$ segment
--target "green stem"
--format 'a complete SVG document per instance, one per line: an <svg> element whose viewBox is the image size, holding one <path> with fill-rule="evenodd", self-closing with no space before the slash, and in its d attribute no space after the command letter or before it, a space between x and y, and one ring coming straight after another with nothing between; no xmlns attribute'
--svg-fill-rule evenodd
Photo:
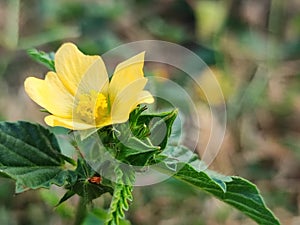
<svg viewBox="0 0 300 225"><path fill-rule="evenodd" d="M86 176L89 176L89 174L85 159L85 158L81 151L80 152L80 147L79 149L78 145L73 145L73 146L77 152L78 156L78 158L83 160L84 164L83 162L83 168Z"/></svg>
<svg viewBox="0 0 300 225"><path fill-rule="evenodd" d="M83 222L86 216L87 210L86 204L84 200L84 198L80 197L77 207L75 220L74 225L81 225Z"/></svg>

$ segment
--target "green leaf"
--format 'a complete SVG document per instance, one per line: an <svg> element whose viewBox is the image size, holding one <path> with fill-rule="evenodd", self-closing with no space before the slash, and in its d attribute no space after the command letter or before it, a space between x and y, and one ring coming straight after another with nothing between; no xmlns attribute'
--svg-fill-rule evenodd
<svg viewBox="0 0 300 225"><path fill-rule="evenodd" d="M167 143L172 131L172 127L173 123L177 117L178 111L176 108L175 110L158 114L145 114L141 115L138 119L138 124L145 124L150 130L150 135L149 139L150 139L152 144L158 146L160 146L162 150L163 149L167 146Z"/></svg>
<svg viewBox="0 0 300 225"><path fill-rule="evenodd" d="M38 51L37 49L29 49L27 52L31 57L32 58L36 61L44 65L49 69L53 71L55 71L54 54L53 52L49 53L46 53L42 51Z"/></svg>
<svg viewBox="0 0 300 225"><path fill-rule="evenodd" d="M171 174L175 172L174 178L181 180L198 188L210 194L224 202L236 208L251 218L259 224L264 225L278 225L280 224L278 220L268 208L265 204L261 195L256 186L250 182L242 178L234 176L231 177L222 175L210 170L206 169L204 163L194 157L194 153L183 147L173 148L173 153L169 148L168 152L163 152L170 157L173 157L165 161L165 173L169 173ZM173 163L176 166L169 166Z"/></svg>
<svg viewBox="0 0 300 225"><path fill-rule="evenodd" d="M231 177L223 175L211 170L208 170L206 165L203 161L199 160L199 157L190 150L186 148L183 146L168 146L165 150L161 155L161 157L164 157L164 161L166 166L173 171L179 171L185 164L185 163L189 165L194 168L197 172L200 172L205 170L206 173L225 193L226 189L226 183L224 182L228 182L232 181Z"/></svg>
<svg viewBox="0 0 300 225"><path fill-rule="evenodd" d="M109 184L109 182L107 181L103 181L104 178L101 178L102 181L99 183L93 183L89 181L90 178L94 176L100 176L87 164L85 160L80 158L77 163L77 167L75 171L71 171L76 174L76 180L74 177L73 181L68 182L70 183L65 187L70 190L63 196L64 197L60 200L59 204L63 202L69 198L72 197L72 194L75 193L82 197L85 204L86 204L99 197L103 194L108 192L112 194L113 191L111 187L107 185L103 185L103 183Z"/></svg>
<svg viewBox="0 0 300 225"><path fill-rule="evenodd" d="M126 161L129 162L130 165L143 167L144 166L151 165L156 152L154 151L148 151L139 154L131 155L126 158Z"/></svg>
<svg viewBox="0 0 300 225"><path fill-rule="evenodd" d="M78 180L71 188L71 190L80 196L83 197L84 201L85 204L89 203L93 200L99 197L105 193L110 192L111 194L112 190L110 187L99 184L91 183L87 180Z"/></svg>
<svg viewBox="0 0 300 225"><path fill-rule="evenodd" d="M124 145L132 151L127 151L125 154L126 156L133 155L146 152L152 151L156 151L160 150L160 147L158 146L154 146L150 143L146 143L142 141L135 137L130 137L127 142L121 144L123 144Z"/></svg>
<svg viewBox="0 0 300 225"><path fill-rule="evenodd" d="M150 143L146 143L146 141L139 140L138 138L134 137L130 137L126 142L122 142L122 149L119 153L118 158L122 161L129 162L130 165L141 166L147 165L148 161L157 153L161 152L159 146L154 146Z"/></svg>
<svg viewBox="0 0 300 225"><path fill-rule="evenodd" d="M16 181L16 191L17 193L25 191L26 189L49 188L52 183L60 186L64 185L69 176L69 172L63 169L65 156L62 156L55 136L42 126L26 122L18 122L14 123L4 122L0 122L0 173L13 179Z"/></svg>
<svg viewBox="0 0 300 225"><path fill-rule="evenodd" d="M248 181L242 178L238 177L231 177L232 181L226 183L226 190L225 194L216 184L205 172L197 172L186 164L174 177L181 180L182 180L199 188L213 195L222 201L227 203L233 206L251 218L259 224L264 225L271 225L280 224L278 220L267 207L264 202L258 190L255 185Z"/></svg>

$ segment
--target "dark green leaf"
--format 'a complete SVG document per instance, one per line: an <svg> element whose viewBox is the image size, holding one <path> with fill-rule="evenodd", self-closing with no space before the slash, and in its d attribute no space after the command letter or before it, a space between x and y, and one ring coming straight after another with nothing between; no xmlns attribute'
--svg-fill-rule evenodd
<svg viewBox="0 0 300 225"><path fill-rule="evenodd" d="M139 166L146 166L150 164L151 165L152 160L155 153L154 151L147 151L149 152L144 152L139 154L131 155L126 158L126 161L129 162L130 165Z"/></svg>
<svg viewBox="0 0 300 225"><path fill-rule="evenodd" d="M213 171L207 169L205 163L199 159L198 155L195 154L191 151L183 146L168 146L165 150L161 155L161 156L165 158L164 161L166 166L170 169L174 171L180 170L183 165L184 167L184 162L193 167L196 171L200 172L205 170L206 173L225 193L226 189L226 183L224 182L228 182L232 181L231 177L230 176L226 176Z"/></svg>
<svg viewBox="0 0 300 225"><path fill-rule="evenodd" d="M86 204L99 197L105 193L110 192L108 193L112 193L112 188L107 186L101 185L102 184L91 183L87 180L79 180L71 187L71 191L74 192L80 196L84 198L84 203Z"/></svg>
<svg viewBox="0 0 300 225"><path fill-rule="evenodd" d="M206 171L198 172L188 165L185 165L175 176L175 178L182 180L199 188L213 195L223 201L233 206L239 210L247 215L259 224L264 225L271 225L280 224L276 217L272 213L267 207L264 202L260 194L255 185L244 179L239 177L232 177L232 182L226 182L226 192L224 193L222 189L215 183L215 181L204 172Z"/></svg>
<svg viewBox="0 0 300 225"><path fill-rule="evenodd" d="M25 122L7 123L9 122L0 122L0 173L4 174L15 180L16 180L16 192L18 193L28 189L34 189L42 187L49 188L52 183L60 186L64 185L64 184L69 175L68 171L63 170L65 156L62 156L55 136L42 126Z"/></svg>
<svg viewBox="0 0 300 225"><path fill-rule="evenodd" d="M109 184L108 183L110 182L101 181L101 183L93 183L89 181L90 178L94 176L100 176L82 159L78 159L77 166L76 170L73 172L77 175L76 180L71 181L70 183L65 187L71 191L72 192L67 192L61 201L64 200L64 197L67 197L73 193L75 193L82 197L85 203L89 203L90 202L94 199L99 197L103 194L107 192L112 193L113 191L111 187L107 185L103 185L103 183Z"/></svg>
<svg viewBox="0 0 300 225"><path fill-rule="evenodd" d="M177 148L173 148L173 153L170 149L164 153L170 157L173 157L165 161L165 165L168 171L174 173L174 178L184 181L198 188L211 194L222 201L227 203L232 206L233 206L251 218L259 224L264 225L278 225L280 224L278 220L267 207L264 202L261 195L255 185L248 181L242 178L233 176L231 177L222 175L210 170L206 169L204 164L200 160L196 160L192 152L182 146ZM166 169L164 173L168 173ZM176 165L169 166L173 164Z"/></svg>
<svg viewBox="0 0 300 225"><path fill-rule="evenodd" d="M29 49L27 52L34 60L44 65L49 69L53 71L55 71L54 57L54 53L46 53L42 51L38 51L37 49Z"/></svg>

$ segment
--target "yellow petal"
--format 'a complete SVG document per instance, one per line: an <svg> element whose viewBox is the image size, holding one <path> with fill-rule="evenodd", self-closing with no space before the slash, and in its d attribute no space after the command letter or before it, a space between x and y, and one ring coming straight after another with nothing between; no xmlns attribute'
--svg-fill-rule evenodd
<svg viewBox="0 0 300 225"><path fill-rule="evenodd" d="M70 118L72 115L72 107L74 99L73 97L66 89L58 78L56 73L52 72L48 72L44 80L33 77L29 77L25 80L24 84L26 93L28 94L30 98L42 107L48 110L52 114L62 117L66 118Z"/></svg>
<svg viewBox="0 0 300 225"><path fill-rule="evenodd" d="M141 78L132 82L128 86L124 88L122 92L118 93L118 94L115 99L111 106L111 114L113 123L119 123L127 121L129 117L130 112L139 104L144 102L148 102L152 103L152 101L151 97L147 94L149 92L144 92L143 89L147 83L147 79L145 78Z"/></svg>
<svg viewBox="0 0 300 225"><path fill-rule="evenodd" d="M78 49L74 44L70 43L66 43L61 46L58 50L55 55L55 68L59 78L72 95L75 95L78 87L81 82L83 77L91 66L96 63L99 71L94 75L94 81L99 80L105 80L107 76L107 72L106 71L105 66L100 56L93 56L85 55L81 52Z"/></svg>
<svg viewBox="0 0 300 225"><path fill-rule="evenodd" d="M137 104L147 103L145 104L150 104L154 102L154 99L152 95L149 91L143 90L145 91L140 92L139 96L138 94L137 103L135 104L139 105Z"/></svg>
<svg viewBox="0 0 300 225"><path fill-rule="evenodd" d="M98 59L89 67L87 71L83 76L79 84L78 83L78 88L76 94L78 96L82 94L91 92L93 90L97 92L107 93L108 89L109 81L107 73L103 61Z"/></svg>
<svg viewBox="0 0 300 225"><path fill-rule="evenodd" d="M136 102L133 104L131 109L130 112L134 110L137 106L137 105L145 103L146 104L152 104L154 101L154 99L152 95L149 91L143 90L145 91L140 92L137 96L138 96Z"/></svg>
<svg viewBox="0 0 300 225"><path fill-rule="evenodd" d="M50 115L46 117L44 119L47 125L52 126L58 126L63 127L74 130L84 130L96 128L99 128L112 124L111 120L108 121L108 119L105 123L99 124L89 124L79 120L79 117L78 119L74 118L63 118L52 115Z"/></svg>
<svg viewBox="0 0 300 225"><path fill-rule="evenodd" d="M46 116L44 120L45 120L46 124L53 127L56 126L64 127L69 129L76 130L82 130L94 128L95 126L78 121L75 120L71 118L63 118L52 115L48 115L50 116Z"/></svg>
<svg viewBox="0 0 300 225"><path fill-rule="evenodd" d="M144 77L143 69L145 52L139 53L141 54L136 55L129 59L119 64L116 68L111 81L110 84L109 90L110 96L111 101L113 102L114 100L120 92L130 84L136 80Z"/></svg>

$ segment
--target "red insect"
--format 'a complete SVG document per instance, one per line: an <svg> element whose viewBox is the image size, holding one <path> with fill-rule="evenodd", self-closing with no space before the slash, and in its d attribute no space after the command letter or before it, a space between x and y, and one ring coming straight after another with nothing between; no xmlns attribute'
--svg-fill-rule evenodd
<svg viewBox="0 0 300 225"><path fill-rule="evenodd" d="M94 176L90 178L87 180L91 183L96 184L100 184L102 180L101 176Z"/></svg>

